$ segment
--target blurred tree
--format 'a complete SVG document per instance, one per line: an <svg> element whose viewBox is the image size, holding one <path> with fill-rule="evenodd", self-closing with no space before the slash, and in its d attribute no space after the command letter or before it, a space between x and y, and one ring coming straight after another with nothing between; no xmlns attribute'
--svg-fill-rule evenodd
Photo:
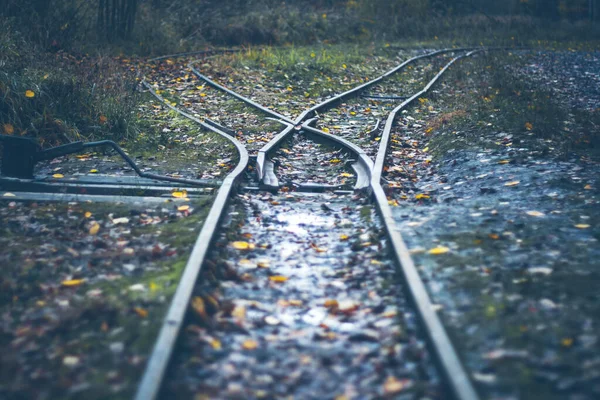
<svg viewBox="0 0 600 400"><path fill-rule="evenodd" d="M98 0L97 22L97 26L99 37L112 42L117 39L129 39L133 31L138 5L138 0Z"/></svg>

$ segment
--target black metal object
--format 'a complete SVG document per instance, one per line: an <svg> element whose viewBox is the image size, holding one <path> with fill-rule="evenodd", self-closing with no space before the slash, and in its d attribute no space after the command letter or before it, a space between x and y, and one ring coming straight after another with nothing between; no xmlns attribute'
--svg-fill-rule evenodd
<svg viewBox="0 0 600 400"><path fill-rule="evenodd" d="M26 179L34 179L33 175L35 164L40 161L52 159L70 154L77 153L89 148L102 147L110 147L120 155L125 161L140 177L162 181L165 181L187 185L204 187L209 186L215 186L202 180L178 178L143 172L136 164L114 141L106 140L85 143L80 141L70 143L44 150L32 139L5 135L0 135L0 139L3 143L3 149L1 169L2 176Z"/></svg>

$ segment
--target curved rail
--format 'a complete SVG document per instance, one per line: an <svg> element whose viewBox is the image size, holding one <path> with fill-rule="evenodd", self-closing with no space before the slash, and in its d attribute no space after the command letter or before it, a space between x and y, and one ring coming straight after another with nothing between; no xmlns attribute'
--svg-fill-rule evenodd
<svg viewBox="0 0 600 400"><path fill-rule="evenodd" d="M318 111L325 111L348 98L355 96L361 92L400 71L410 64L422 59L432 57L437 55L451 52L472 50L472 48L462 48L450 49L449 48L431 52L410 58L382 75L340 94L327 99L320 103L304 111L293 121L287 117L231 90L207 77L193 65L200 61L193 61L187 65L197 77L213 87L224 92L265 113L278 120L285 122L288 126L262 148L258 152L256 167L259 181L262 187L273 189L278 187L278 182L276 177L272 171L272 166L268 160L269 153L277 149L280 144L294 131L289 125L300 126L308 119L313 117ZM326 133L319 130L320 134ZM372 168L372 161L369 163ZM356 177L358 182L360 177ZM344 143L343 146L347 147Z"/></svg>
<svg viewBox="0 0 600 400"><path fill-rule="evenodd" d="M240 159L235 169L227 175L217 193L216 197L195 243L180 280L166 316L162 324L159 334L135 397L136 400L147 400L156 399L160 391L163 379L185 316L190 299L204 260L219 224L222 218L230 196L249 162L249 158L246 148L238 141L226 133L167 103L164 98L157 94L147 82L143 81L142 84L158 99L174 111L197 123L206 129L216 133L230 141L237 149Z"/></svg>
<svg viewBox="0 0 600 400"><path fill-rule="evenodd" d="M381 176L393 125L397 113L408 106L416 99L428 92L444 73L458 60L475 54L483 50L474 50L453 59L419 92L411 97L393 110L388 116L380 144L371 179L371 186L376 204L386 227L387 234L392 246L397 263L400 267L402 275L421 320L438 363L446 381L450 387L454 398L462 400L475 400L479 398L438 315L435 310L424 283L420 276L407 247L396 225L387 197L381 185Z"/></svg>
<svg viewBox="0 0 600 400"><path fill-rule="evenodd" d="M216 87L278 119L287 127L260 150L259 157L262 161L260 173L265 174L264 165L268 152L273 151L282 140L297 128L333 141L357 154L360 162L366 169L373 198L382 217L398 265L427 334L430 345L454 397L461 400L477 400L478 396L471 383L439 318L433 309L431 301L402 237L396 228L392 213L381 183L381 173L395 117L397 113L428 91L450 67L459 59L473 55L481 50L474 50L453 59L430 81L424 89L404 102L394 110L386 120L386 124L375 163L357 146L340 138L309 126L314 120L306 120L320 110L330 108L339 102L377 83L416 60L445 52L459 51L464 49L446 49L412 58L382 76L332 98L303 112L294 122L289 119L215 83ZM168 107L198 123L205 128L224 136L234 144L240 153L240 162L234 171L228 175L219 191L207 220L197 240L160 333L136 396L136 400L155 399L159 393L164 375L188 305L191 294L205 256L225 207L228 198L234 186L248 162L248 155L244 146L210 122L205 123L167 103L144 81L143 83L155 97L164 102Z"/></svg>

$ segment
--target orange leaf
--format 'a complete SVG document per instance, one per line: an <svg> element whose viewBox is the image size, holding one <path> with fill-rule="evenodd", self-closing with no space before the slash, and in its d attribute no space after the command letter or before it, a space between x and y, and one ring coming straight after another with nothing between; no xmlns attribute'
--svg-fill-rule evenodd
<svg viewBox="0 0 600 400"><path fill-rule="evenodd" d="M145 318L148 316L148 311L142 308L138 307L137 306L134 310L140 317Z"/></svg>
<svg viewBox="0 0 600 400"><path fill-rule="evenodd" d="M3 130L6 135L12 135L14 132L14 128L12 124L11 124L8 123L3 125Z"/></svg>

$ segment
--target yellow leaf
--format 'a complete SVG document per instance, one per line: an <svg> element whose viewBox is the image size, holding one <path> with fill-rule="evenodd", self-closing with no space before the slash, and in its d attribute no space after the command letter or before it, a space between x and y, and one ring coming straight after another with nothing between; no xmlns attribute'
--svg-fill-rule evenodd
<svg viewBox="0 0 600 400"><path fill-rule="evenodd" d="M342 68L345 69L347 68L347 65L346 64L342 64Z"/></svg>
<svg viewBox="0 0 600 400"><path fill-rule="evenodd" d="M313 58L317 57L315 56L317 55L313 52L311 52L310 56Z"/></svg>
<svg viewBox="0 0 600 400"><path fill-rule="evenodd" d="M192 299L192 303L191 306L195 313L203 319L208 319L208 317L206 313L206 309L204 299L203 301L202 297L197 296Z"/></svg>
<svg viewBox="0 0 600 400"><path fill-rule="evenodd" d="M32 91L32 90L28 90L25 92L25 96L28 98L32 98L35 97L35 92Z"/></svg>
<svg viewBox="0 0 600 400"><path fill-rule="evenodd" d="M526 214L530 216L537 217L542 217L546 215L542 213L537 211L527 211Z"/></svg>
<svg viewBox="0 0 600 400"><path fill-rule="evenodd" d="M343 173L341 173L340 176L343 177L353 177L353 174L345 172Z"/></svg>
<svg viewBox="0 0 600 400"><path fill-rule="evenodd" d="M190 207L189 205L183 205L178 207L178 211L184 212L182 211L187 211L191 208Z"/></svg>
<svg viewBox="0 0 600 400"><path fill-rule="evenodd" d="M571 338L564 338L563 340L562 338L561 344L565 347L571 347L573 343L573 339Z"/></svg>
<svg viewBox="0 0 600 400"><path fill-rule="evenodd" d="M64 286L69 287L78 286L84 283L85 281L85 279L74 279L70 280L66 280L61 283L63 287Z"/></svg>
<svg viewBox="0 0 600 400"><path fill-rule="evenodd" d="M64 175L59 173L55 173L57 174L52 175L52 177L57 179L64 178Z"/></svg>
<svg viewBox="0 0 600 400"><path fill-rule="evenodd" d="M234 241L236 242L232 242L231 245L234 249L239 250L250 250L255 248L255 245L244 241Z"/></svg>
<svg viewBox="0 0 600 400"><path fill-rule="evenodd" d="M428 251L429 254L436 255L444 254L450 251L450 249L446 247L442 246L438 246L438 247L433 248Z"/></svg>
<svg viewBox="0 0 600 400"><path fill-rule="evenodd" d="M221 350L222 346L220 341L218 339L212 338L209 341L209 343L214 350Z"/></svg>
<svg viewBox="0 0 600 400"><path fill-rule="evenodd" d="M96 169L92 169L88 172L93 173L98 173L98 170Z"/></svg>
<svg viewBox="0 0 600 400"><path fill-rule="evenodd" d="M506 164L510 163L510 160L502 160L497 163L499 164Z"/></svg>
<svg viewBox="0 0 600 400"><path fill-rule="evenodd" d="M156 291L160 288L159 287L156 283L152 282L150 282L149 287L151 291Z"/></svg>
<svg viewBox="0 0 600 400"><path fill-rule="evenodd" d="M349 239L349 236L345 234L341 234L339 238L341 241L345 241Z"/></svg>
<svg viewBox="0 0 600 400"><path fill-rule="evenodd" d="M98 232L100 228L100 225L96 222L94 221L89 229L89 234L92 235L96 235Z"/></svg>
<svg viewBox="0 0 600 400"><path fill-rule="evenodd" d="M426 152L430 149L427 147L423 149L423 152Z"/></svg>
<svg viewBox="0 0 600 400"><path fill-rule="evenodd" d="M187 191L185 190L181 190L183 191L174 191L172 192L172 196L175 198L186 198L187 196Z"/></svg>
<svg viewBox="0 0 600 400"><path fill-rule="evenodd" d="M576 228L581 229L586 229L590 228L590 225L586 224L579 224L575 225Z"/></svg>
<svg viewBox="0 0 600 400"><path fill-rule="evenodd" d="M275 282L280 282L278 283L284 282L288 280L288 278L284 276L280 276L276 275L277 276L271 276L270 275L269 280Z"/></svg>
<svg viewBox="0 0 600 400"><path fill-rule="evenodd" d="M233 317L239 320L244 320L246 316L246 311L245 307L241 306L236 306L232 311L231 313L232 317Z"/></svg>
<svg viewBox="0 0 600 400"><path fill-rule="evenodd" d="M418 194L414 197L418 200L423 199L430 199L430 196L425 194Z"/></svg>
<svg viewBox="0 0 600 400"><path fill-rule="evenodd" d="M323 132L328 133L330 132L329 128L325 127L323 127L322 130Z"/></svg>
<svg viewBox="0 0 600 400"><path fill-rule="evenodd" d="M7 123L3 125L3 130L6 135L12 135L14 132L14 128L12 124Z"/></svg>
<svg viewBox="0 0 600 400"><path fill-rule="evenodd" d="M140 317L145 318L148 316L148 311L144 309L139 307L135 307L134 310Z"/></svg>
<svg viewBox="0 0 600 400"><path fill-rule="evenodd" d="M92 213L88 211L87 210L84 214L85 219L86 218L90 218L92 215Z"/></svg>
<svg viewBox="0 0 600 400"><path fill-rule="evenodd" d="M342 161L339 159L334 159L330 160L330 163L339 163Z"/></svg>
<svg viewBox="0 0 600 400"><path fill-rule="evenodd" d="M521 182L519 181L512 181L507 183L503 186L507 186L509 187L518 185Z"/></svg>
<svg viewBox="0 0 600 400"><path fill-rule="evenodd" d="M247 350L255 350L257 347L258 349L258 342L252 339L248 339L243 342L242 347Z"/></svg>

